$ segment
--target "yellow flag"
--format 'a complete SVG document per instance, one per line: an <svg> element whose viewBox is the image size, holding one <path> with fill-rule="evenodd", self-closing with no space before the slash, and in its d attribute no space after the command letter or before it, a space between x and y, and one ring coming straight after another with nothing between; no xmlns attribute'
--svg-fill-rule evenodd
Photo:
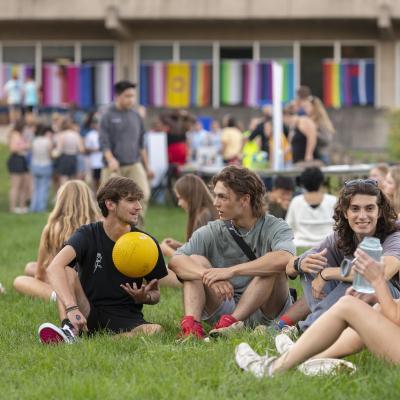
<svg viewBox="0 0 400 400"><path fill-rule="evenodd" d="M190 99L190 67L188 63L172 63L167 65L167 94L166 99L167 107L171 107L175 108L182 107L184 108L189 107Z"/></svg>

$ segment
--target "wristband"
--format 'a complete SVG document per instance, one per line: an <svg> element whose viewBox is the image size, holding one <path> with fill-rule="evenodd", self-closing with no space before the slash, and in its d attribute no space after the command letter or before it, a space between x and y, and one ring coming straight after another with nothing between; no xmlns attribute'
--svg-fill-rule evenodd
<svg viewBox="0 0 400 400"><path fill-rule="evenodd" d="M324 270L320 270L319 274L321 277L323 281L327 282L328 280L323 277L322 272Z"/></svg>
<svg viewBox="0 0 400 400"><path fill-rule="evenodd" d="M298 257L294 260L293 267L296 272L301 273L302 271L300 269L300 257Z"/></svg>
<svg viewBox="0 0 400 400"><path fill-rule="evenodd" d="M66 313L67 314L72 311L77 310L79 309L78 305L76 305L68 307L65 309Z"/></svg>

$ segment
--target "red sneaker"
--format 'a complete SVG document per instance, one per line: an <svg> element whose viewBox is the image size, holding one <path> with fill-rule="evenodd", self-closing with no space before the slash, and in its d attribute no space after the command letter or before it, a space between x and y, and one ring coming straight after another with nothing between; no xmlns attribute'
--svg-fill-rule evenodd
<svg viewBox="0 0 400 400"><path fill-rule="evenodd" d="M217 337L231 332L240 330L244 328L244 323L241 321L239 321L231 315L229 314L225 314L220 317L219 321L215 324L214 328L209 332L209 336L213 337Z"/></svg>
<svg viewBox="0 0 400 400"><path fill-rule="evenodd" d="M199 339L204 339L205 335L201 322L195 320L193 316L185 316L181 321L181 331L179 337L183 338L187 337L191 335Z"/></svg>

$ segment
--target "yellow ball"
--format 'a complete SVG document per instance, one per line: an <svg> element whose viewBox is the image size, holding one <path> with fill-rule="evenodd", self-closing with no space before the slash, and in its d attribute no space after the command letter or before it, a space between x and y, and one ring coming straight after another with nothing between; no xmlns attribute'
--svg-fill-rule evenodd
<svg viewBox="0 0 400 400"><path fill-rule="evenodd" d="M112 256L113 261L117 269L123 274L132 278L137 278L145 276L153 270L157 262L159 253L157 246L153 239L145 233L139 232L130 232L121 236L116 242L113 249Z"/></svg>

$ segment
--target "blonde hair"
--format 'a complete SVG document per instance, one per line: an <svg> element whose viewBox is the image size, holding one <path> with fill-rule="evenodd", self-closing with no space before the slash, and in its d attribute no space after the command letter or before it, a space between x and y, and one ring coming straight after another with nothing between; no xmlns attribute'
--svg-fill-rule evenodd
<svg viewBox="0 0 400 400"><path fill-rule="evenodd" d="M329 117L327 112L321 100L317 97L311 96L310 100L313 106L313 110L310 116L311 118L317 126L317 128L324 129L333 134L336 132L331 120Z"/></svg>
<svg viewBox="0 0 400 400"><path fill-rule="evenodd" d="M400 212L400 165L396 165L389 168L389 172L388 172L391 176L395 184L395 189L393 193L394 194L390 196L391 198L392 204L397 214L399 214Z"/></svg>
<svg viewBox="0 0 400 400"><path fill-rule="evenodd" d="M55 205L48 218L47 223L42 232L41 243L46 253L43 265L46 269L55 256L61 249L65 241L82 225L94 222L101 218L98 207L94 200L91 190L85 182L78 180L70 180L60 187L57 193Z"/></svg>

